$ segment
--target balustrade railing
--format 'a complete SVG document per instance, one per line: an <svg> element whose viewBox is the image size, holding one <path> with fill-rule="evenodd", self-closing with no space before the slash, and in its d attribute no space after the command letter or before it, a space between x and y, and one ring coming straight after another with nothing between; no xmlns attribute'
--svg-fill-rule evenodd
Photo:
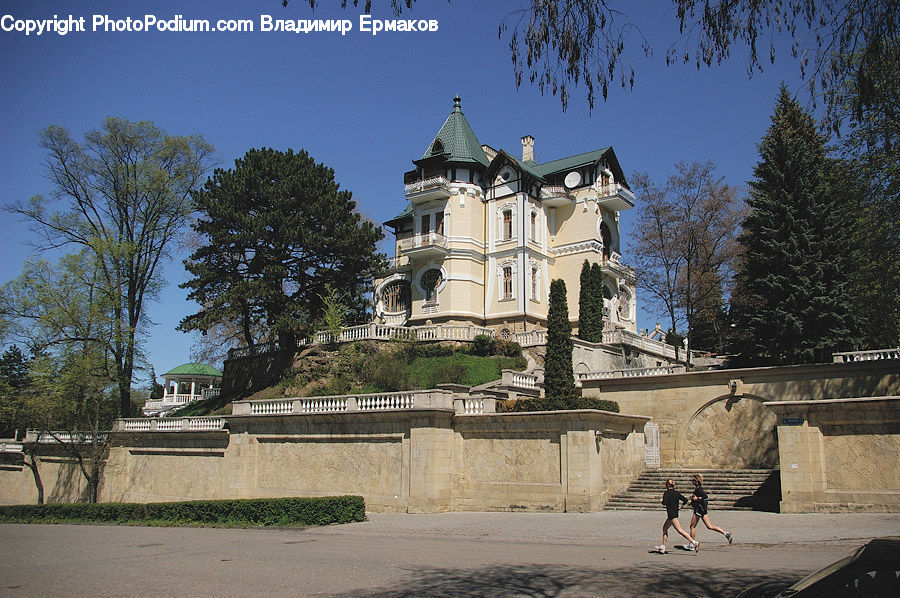
<svg viewBox="0 0 900 598"><path fill-rule="evenodd" d="M479 397L475 398L467 398L462 400L463 406L463 413L467 415L479 415L485 413L485 401L483 397Z"/></svg>
<svg viewBox="0 0 900 598"><path fill-rule="evenodd" d="M21 453L23 450L23 444L19 442L0 442L0 453Z"/></svg>
<svg viewBox="0 0 900 598"><path fill-rule="evenodd" d="M339 397L317 397L305 399L294 399L295 407L295 411L299 413L336 413L346 411L349 397L343 396Z"/></svg>
<svg viewBox="0 0 900 598"><path fill-rule="evenodd" d="M543 185L540 191L542 199L548 199L550 198L567 196L570 194L569 190L562 186L557 186Z"/></svg>
<svg viewBox="0 0 900 598"><path fill-rule="evenodd" d="M431 408L452 409L452 393L445 390L418 390L386 393L357 394L261 400L251 400L235 401L233 408L233 415L280 415L321 414Z"/></svg>
<svg viewBox="0 0 900 598"><path fill-rule="evenodd" d="M187 418L188 429L192 431L201 431L218 430L223 429L225 425L225 421L223 418L215 417L193 417L191 418Z"/></svg>
<svg viewBox="0 0 900 598"><path fill-rule="evenodd" d="M223 417L207 416L198 417L170 418L134 418L117 420L113 430L129 432L172 432L195 431L213 431L225 429L226 421Z"/></svg>
<svg viewBox="0 0 900 598"><path fill-rule="evenodd" d="M447 243L447 237L439 233L431 232L429 233L419 234L403 239L398 242L398 246L401 251L408 251L413 249L417 249L434 246L439 247L446 247Z"/></svg>
<svg viewBox="0 0 900 598"><path fill-rule="evenodd" d="M434 188L440 188L449 189L450 181L446 178L442 176L438 176L418 181L405 185L405 192L407 195Z"/></svg>
<svg viewBox="0 0 900 598"><path fill-rule="evenodd" d="M415 393L384 393L386 394L362 395L357 397L357 407L359 411L370 411L400 409L412 409L415 405Z"/></svg>
<svg viewBox="0 0 900 598"><path fill-rule="evenodd" d="M92 432L70 431L55 431L45 432L33 430L26 430L26 442L48 443L83 444L91 444L94 440L94 436ZM108 436L102 433L97 435L97 442L105 442Z"/></svg>
<svg viewBox="0 0 900 598"><path fill-rule="evenodd" d="M622 378L640 377L666 375L683 373L686 371L684 366L655 366L655 367L613 370L607 371L576 373L577 382Z"/></svg>
<svg viewBox="0 0 900 598"><path fill-rule="evenodd" d="M603 344L620 344L632 346L640 349L646 352L662 356L672 360L676 359L676 354L675 347L660 341L654 340L631 331L623 329L603 331L602 340Z"/></svg>
<svg viewBox="0 0 900 598"><path fill-rule="evenodd" d="M541 346L546 344L546 330L540 330L536 329L531 331L514 333L514 341L524 348L535 346Z"/></svg>
<svg viewBox="0 0 900 598"><path fill-rule="evenodd" d="M844 352L833 353L833 361L836 363L846 363L862 361L885 360L891 360L900 359L900 347L894 348L862 351Z"/></svg>
<svg viewBox="0 0 900 598"><path fill-rule="evenodd" d="M277 400L249 401L251 415L281 415L294 413L294 401L290 399L281 399Z"/></svg>

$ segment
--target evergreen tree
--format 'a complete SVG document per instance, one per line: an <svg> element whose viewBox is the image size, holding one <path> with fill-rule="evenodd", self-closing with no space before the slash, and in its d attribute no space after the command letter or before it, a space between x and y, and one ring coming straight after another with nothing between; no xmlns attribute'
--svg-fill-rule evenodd
<svg viewBox="0 0 900 598"><path fill-rule="evenodd" d="M594 270L589 262L585 259L580 276L579 305L579 338L591 342L600 342L602 335L602 294L599 290ZM596 265L598 270L600 265Z"/></svg>
<svg viewBox="0 0 900 598"><path fill-rule="evenodd" d="M574 375L572 365L572 353L571 326L568 316L565 281L556 279L551 282L550 288L545 370L545 394L548 398L567 399L575 397Z"/></svg>
<svg viewBox="0 0 900 598"><path fill-rule="evenodd" d="M0 357L0 378L8 384L13 390L18 390L28 385L29 381L29 361L24 355L19 347L14 344L7 349Z"/></svg>
<svg viewBox="0 0 900 598"><path fill-rule="evenodd" d="M603 272L599 263L594 263L591 267L591 292L594 302L596 318L596 334L594 342L602 342L602 335L604 327L603 302L604 298Z"/></svg>
<svg viewBox="0 0 900 598"><path fill-rule="evenodd" d="M694 316L694 320L690 329L690 339L689 344L692 350L713 352L720 353L725 351L728 315L722 295L722 290L719 286L711 291L709 296L705 298L703 303L697 307Z"/></svg>
<svg viewBox="0 0 900 598"><path fill-rule="evenodd" d="M240 338L232 339L252 349L260 341L277 340L282 349L293 350L299 333L307 332L324 314L328 289L339 289L348 321L365 317L367 282L384 263L383 256L376 252L376 244L383 236L381 229L360 217L350 192L340 190L332 169L317 163L305 152L281 151L265 148L252 150L236 161L234 170L218 170L193 197L202 216L193 227L205 240L186 263L187 270L195 277L181 286L190 289L190 297L202 306L199 312L182 320L178 329L205 331L223 323L232 323Z"/></svg>
<svg viewBox="0 0 900 598"><path fill-rule="evenodd" d="M830 353L845 347L850 339L851 315L848 282L852 269L843 228L848 225L844 199L830 183L827 173L836 166L826 155L825 140L817 131L815 122L789 95L782 86L770 127L759 146L761 159L755 168L748 204L751 210L744 222L740 240L743 250L743 260L738 276L738 286L733 301L737 323L742 335L740 350L744 358L771 363L805 363L830 360Z"/></svg>

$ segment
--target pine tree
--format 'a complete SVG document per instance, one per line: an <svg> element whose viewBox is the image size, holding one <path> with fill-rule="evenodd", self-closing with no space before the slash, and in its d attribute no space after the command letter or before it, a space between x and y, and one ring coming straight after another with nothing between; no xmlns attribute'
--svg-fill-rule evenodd
<svg viewBox="0 0 900 598"><path fill-rule="evenodd" d="M752 209L744 222L740 240L744 253L734 299L736 322L741 334L742 345L738 347L744 358L771 363L805 363L830 360L830 353L845 346L851 335L850 297L846 288L851 268L842 227L848 225L841 197L829 183L828 171L836 165L826 157L825 138L817 132L815 122L789 95L782 86L770 128L759 145L761 159L755 168L748 205Z"/></svg>
<svg viewBox="0 0 900 598"><path fill-rule="evenodd" d="M204 331L225 323L235 327L234 339L252 349L257 342L277 339L281 349L293 350L298 335L308 331L323 314L327 288L339 289L348 320L365 318L367 282L384 263L382 254L377 253L376 243L383 237L382 230L361 217L349 191L340 190L332 169L314 161L304 150L294 153L265 148L252 150L236 161L234 170L218 170L193 197L201 216L193 227L205 241L184 265L194 278L181 285L202 308L179 323L179 329Z"/></svg>
<svg viewBox="0 0 900 598"><path fill-rule="evenodd" d="M565 281L557 278L551 282L550 288L545 373L545 394L548 398L567 399L575 397L574 377L572 363L572 354L571 325L568 318Z"/></svg>
<svg viewBox="0 0 900 598"><path fill-rule="evenodd" d="M598 285L594 270L589 262L585 259L580 276L579 305L579 338L591 342L600 342L602 335L602 293L598 291L603 287ZM600 265L595 265L598 271Z"/></svg>

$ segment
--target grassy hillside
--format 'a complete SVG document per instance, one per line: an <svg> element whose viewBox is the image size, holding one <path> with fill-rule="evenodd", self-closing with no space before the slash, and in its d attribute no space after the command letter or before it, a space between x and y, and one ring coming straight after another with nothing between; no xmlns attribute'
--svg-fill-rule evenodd
<svg viewBox="0 0 900 598"><path fill-rule="evenodd" d="M362 342L331 348L319 346L306 349L295 358L293 369L286 371L278 383L249 397L255 399L388 392L434 388L439 384L451 383L475 386L499 379L503 369L524 370L528 365L517 344L485 338L475 343L454 345L443 343L406 343ZM230 397L221 397L189 405L172 414L178 416L217 414L230 414Z"/></svg>

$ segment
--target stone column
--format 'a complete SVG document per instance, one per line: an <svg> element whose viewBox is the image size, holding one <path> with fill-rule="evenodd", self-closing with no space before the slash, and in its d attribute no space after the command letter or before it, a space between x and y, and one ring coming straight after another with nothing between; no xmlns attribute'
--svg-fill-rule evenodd
<svg viewBox="0 0 900 598"><path fill-rule="evenodd" d="M454 472L454 461L453 457L454 435L452 427L452 411L435 410L413 415L410 420L409 497L408 513L433 513L453 510Z"/></svg>
<svg viewBox="0 0 900 598"><path fill-rule="evenodd" d="M590 512L600 510L605 498L603 494L601 455L598 446L600 441L594 429L587 429L578 422L573 421L560 440L565 451L563 463L563 475L565 498L565 508L567 512Z"/></svg>

